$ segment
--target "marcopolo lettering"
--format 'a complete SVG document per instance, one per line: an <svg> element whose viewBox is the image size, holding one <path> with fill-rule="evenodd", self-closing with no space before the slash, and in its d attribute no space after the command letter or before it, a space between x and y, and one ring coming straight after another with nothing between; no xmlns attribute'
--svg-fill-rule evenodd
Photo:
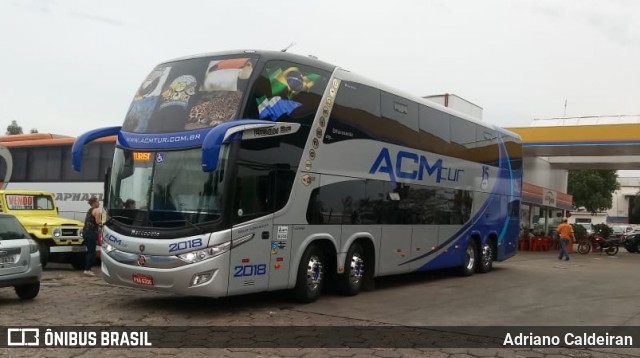
<svg viewBox="0 0 640 358"><path fill-rule="evenodd" d="M259 128L254 130L254 135L257 136L264 136L275 135L279 134L279 128L275 127L271 127L273 128Z"/></svg>
<svg viewBox="0 0 640 358"><path fill-rule="evenodd" d="M369 172L371 175L379 172L388 174L391 181L395 182L397 178L422 181L425 177L425 174L430 177L435 175L436 182L449 181L456 182L460 180L460 175L464 170L460 169L445 167L442 159L438 159L434 162L430 163L428 159L423 155L401 150L396 155L395 166L388 148L382 148Z"/></svg>

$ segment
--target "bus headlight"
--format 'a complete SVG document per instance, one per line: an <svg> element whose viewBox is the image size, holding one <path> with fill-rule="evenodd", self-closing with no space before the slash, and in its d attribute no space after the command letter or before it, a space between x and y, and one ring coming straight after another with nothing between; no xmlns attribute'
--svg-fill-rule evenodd
<svg viewBox="0 0 640 358"><path fill-rule="evenodd" d="M61 236L61 229L59 228L55 228L53 231L53 236L57 238Z"/></svg>
<svg viewBox="0 0 640 358"><path fill-rule="evenodd" d="M193 251L188 253L177 255L177 257L184 261L188 263L193 263L203 261L214 257L229 251L231 245L230 241L215 246L200 250Z"/></svg>
<svg viewBox="0 0 640 358"><path fill-rule="evenodd" d="M107 254L115 250L116 248L108 243L107 243L104 241L103 240L102 251L106 254Z"/></svg>

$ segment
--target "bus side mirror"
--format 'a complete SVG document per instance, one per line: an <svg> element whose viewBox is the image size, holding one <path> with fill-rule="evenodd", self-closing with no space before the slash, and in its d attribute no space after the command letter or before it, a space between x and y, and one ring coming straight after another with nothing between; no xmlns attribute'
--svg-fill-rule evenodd
<svg viewBox="0 0 640 358"><path fill-rule="evenodd" d="M83 149L86 144L94 140L105 137L118 134L120 133L121 127L120 126L116 127L109 127L97 129L87 132L77 137L72 146L71 152L72 160L72 166L74 170L79 172L81 169L83 154Z"/></svg>
<svg viewBox="0 0 640 358"><path fill-rule="evenodd" d="M269 128L281 125L281 123L261 120L241 119L220 124L212 128L205 137L202 144L202 169L205 173L217 170L219 156L223 143L237 140L242 138L242 132L254 129Z"/></svg>
<svg viewBox="0 0 640 358"><path fill-rule="evenodd" d="M103 191L103 207L108 207L108 202L109 194L108 190L110 186L111 172L112 167L110 166L106 169L105 173Z"/></svg>

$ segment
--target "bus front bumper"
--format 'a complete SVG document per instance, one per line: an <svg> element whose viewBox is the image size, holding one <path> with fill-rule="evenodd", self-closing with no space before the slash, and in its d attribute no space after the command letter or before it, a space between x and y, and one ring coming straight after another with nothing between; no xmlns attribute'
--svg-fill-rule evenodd
<svg viewBox="0 0 640 358"><path fill-rule="evenodd" d="M103 279L108 283L116 285L189 296L222 297L227 295L229 271L229 252L217 256L204 261L171 268L154 268L146 267L143 258L137 264L123 263L116 260L112 255L101 252L101 269Z"/></svg>

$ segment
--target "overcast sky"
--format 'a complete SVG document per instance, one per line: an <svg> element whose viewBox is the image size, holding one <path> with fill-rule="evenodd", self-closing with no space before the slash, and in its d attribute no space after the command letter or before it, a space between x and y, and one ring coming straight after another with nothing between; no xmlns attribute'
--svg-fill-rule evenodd
<svg viewBox="0 0 640 358"><path fill-rule="evenodd" d="M640 2L630 0L576 1L541 0L355 1L300 1L192 1L0 0L0 117L3 130L14 119L27 132L31 127L43 132L76 135L97 127L121 125L134 93L156 63L177 57L206 52L247 48L279 50L294 42L290 52L315 55L320 59L416 95L453 93L484 107L484 120L506 127L528 126L534 118L562 117L567 99L566 116L640 114Z"/></svg>

